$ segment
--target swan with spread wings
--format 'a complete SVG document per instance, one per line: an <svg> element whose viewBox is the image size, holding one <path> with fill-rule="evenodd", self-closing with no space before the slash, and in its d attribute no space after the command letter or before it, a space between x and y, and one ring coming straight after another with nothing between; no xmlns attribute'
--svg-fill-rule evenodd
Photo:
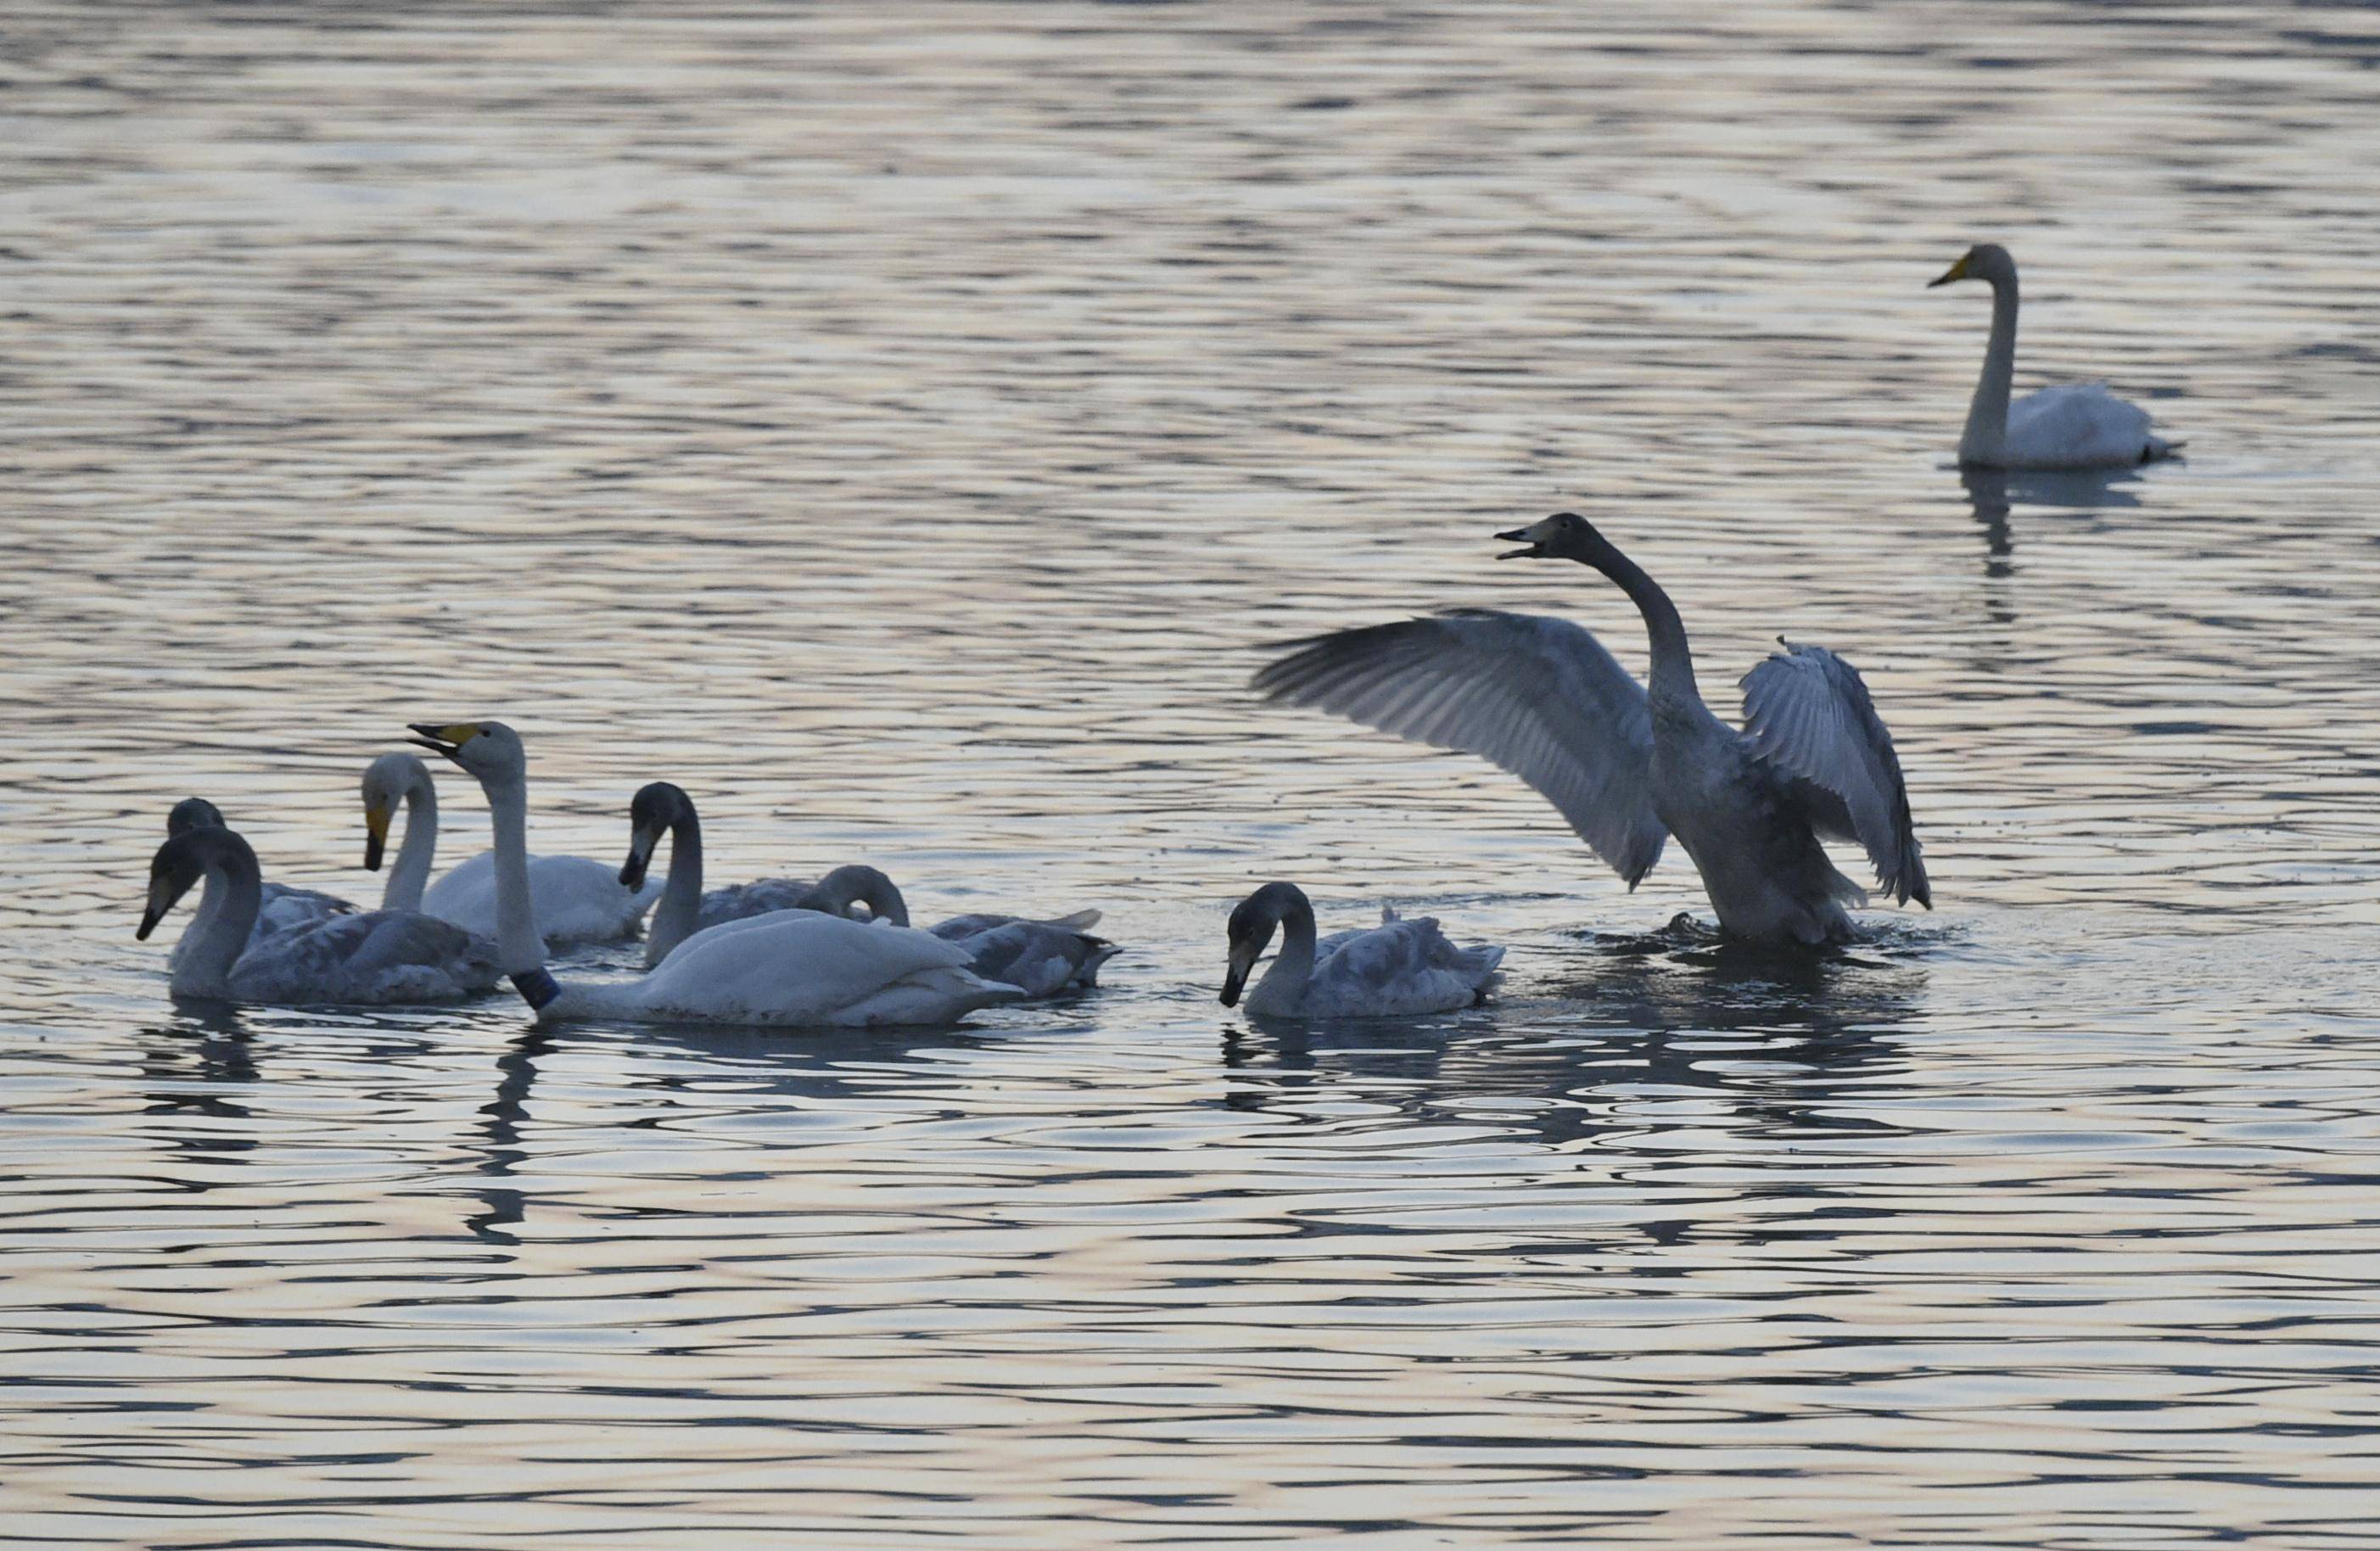
<svg viewBox="0 0 2380 1551"><path fill-rule="evenodd" d="M1633 888L1674 835L1694 862L1725 932L1750 939L1819 944L1852 935L1846 905L1866 903L1865 891L1828 862L1821 839L1854 842L1864 849L1886 895L1932 907L1898 757L1857 671L1824 647L1788 644L1743 677L1743 727L1729 727L1701 698L1686 631L1668 594L1583 517L1566 512L1497 537L1524 545L1500 557L1572 559L1601 573L1636 603L1650 637L1649 685L1640 684L1585 629L1560 619L1473 609L1307 638L1257 674L1254 686L1276 702L1325 709L1418 742L1479 755L1518 775L1551 801L1597 855Z"/></svg>

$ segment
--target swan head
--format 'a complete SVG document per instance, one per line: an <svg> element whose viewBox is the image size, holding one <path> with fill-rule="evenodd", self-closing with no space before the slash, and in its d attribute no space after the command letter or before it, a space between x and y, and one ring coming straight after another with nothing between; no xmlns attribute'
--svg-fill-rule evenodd
<svg viewBox="0 0 2380 1551"><path fill-rule="evenodd" d="M429 780L427 768L414 755L393 751L376 759L365 769L360 782L367 836L363 866L367 870L379 871L394 813L415 783Z"/></svg>
<svg viewBox="0 0 2380 1551"><path fill-rule="evenodd" d="M1306 902L1302 891L1290 882L1272 882L1256 891L1234 908L1227 926L1228 954L1226 977L1217 999L1225 1007L1234 1006L1240 998L1246 979L1287 913Z"/></svg>
<svg viewBox="0 0 2380 1551"><path fill-rule="evenodd" d="M682 789L668 782L654 782L640 789L633 797L630 810L631 840L627 857L617 878L622 886L633 891L642 887L653 853L660 842L685 815L692 813L692 802Z"/></svg>
<svg viewBox="0 0 2380 1551"><path fill-rule="evenodd" d="M194 829L227 827L221 812L214 805L203 798L193 796L182 800L170 810L167 821L167 838L177 837Z"/></svg>
<svg viewBox="0 0 2380 1551"><path fill-rule="evenodd" d="M1498 539L1519 543L1524 547L1500 553L1496 558L1550 558L1568 559L1590 563L1618 551L1585 517L1567 512L1556 514L1529 526L1495 534Z"/></svg>
<svg viewBox="0 0 2380 1551"><path fill-rule="evenodd" d="M485 784L525 781L526 755L520 738L510 727L497 721L442 724L407 724L418 736L410 741L417 746L440 754Z"/></svg>
<svg viewBox="0 0 2380 1551"><path fill-rule="evenodd" d="M885 873L867 865L846 865L833 869L819 879L797 902L795 908L816 910L834 915L848 915L854 904L867 904L873 917L904 927L910 923L905 897Z"/></svg>
<svg viewBox="0 0 2380 1551"><path fill-rule="evenodd" d="M1942 274L1928 284L1928 289L1964 280L1980 280L1995 285L2014 282L2017 273L2012 257L2000 245L1985 243L1973 246Z"/></svg>
<svg viewBox="0 0 2380 1551"><path fill-rule="evenodd" d="M185 894L203 878L211 860L225 853L247 857L249 869L255 866L252 852L243 838L220 826L194 828L170 837L152 856L145 907L135 939L145 942L164 917Z"/></svg>

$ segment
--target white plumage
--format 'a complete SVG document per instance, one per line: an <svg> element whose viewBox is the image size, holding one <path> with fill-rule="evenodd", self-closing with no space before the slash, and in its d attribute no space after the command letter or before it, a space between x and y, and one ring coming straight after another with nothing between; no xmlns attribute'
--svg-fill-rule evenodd
<svg viewBox="0 0 2380 1551"><path fill-rule="evenodd" d="M1974 246L1931 285L1973 279L1989 283L1995 303L1990 336L1959 452L1961 464L2010 469L2061 470L2131 466L2170 456L2180 445L2154 435L2150 415L2096 383L2046 387L2011 403L2019 297L2018 271L2010 255L1997 244Z"/></svg>

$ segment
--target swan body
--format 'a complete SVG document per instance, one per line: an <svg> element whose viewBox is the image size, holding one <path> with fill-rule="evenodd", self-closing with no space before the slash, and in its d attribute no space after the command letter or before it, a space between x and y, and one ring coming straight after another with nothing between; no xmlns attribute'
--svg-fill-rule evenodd
<svg viewBox="0 0 2380 1551"><path fill-rule="evenodd" d="M176 994L283 1005L413 1003L453 1000L491 988L499 975L495 945L419 912L383 911L334 915L261 939L251 938L263 892L254 852L237 833L219 826L196 828L168 840L152 859L148 904L137 935L144 941L174 903L201 879L203 930L188 934L171 973Z"/></svg>
<svg viewBox="0 0 2380 1551"><path fill-rule="evenodd" d="M1305 894L1293 883L1273 882L1250 894L1233 912L1228 926L1230 951L1226 980L1218 999L1227 1007L1237 1003L1247 975L1278 927L1282 933L1283 949L1246 999L1248 1012L1264 1015L1315 1018L1415 1016L1466 1008L1482 1000L1498 979L1502 946L1458 947L1443 935L1434 918L1402 919L1385 907L1378 927L1337 933L1317 943L1315 914Z"/></svg>
<svg viewBox="0 0 2380 1551"><path fill-rule="evenodd" d="M444 755L479 780L490 801L493 828L501 966L541 1020L589 1017L767 1026L853 1026L950 1023L980 1007L1019 999L1019 988L975 975L963 951L923 933L794 910L734 921L686 937L662 963L633 982L561 985L543 967L544 948L534 924L528 874L526 757L518 737L506 725L492 721L414 726L423 746Z"/></svg>
<svg viewBox="0 0 2380 1551"><path fill-rule="evenodd" d="M429 884L439 833L435 788L426 766L416 756L399 752L383 756L366 769L362 784L367 832L365 866L378 871L391 819L400 800L407 809L405 838L383 891L383 909L417 909L487 938L496 935L497 913L493 852L482 853ZM538 930L552 949L631 938L660 891L658 887L641 891L623 887L614 869L588 857L528 856L528 880Z"/></svg>
<svg viewBox="0 0 2380 1551"><path fill-rule="evenodd" d="M1099 968L1121 951L1117 944L1087 933L1101 916L1098 910L1086 910L1060 918L1038 920L995 913L970 913L953 916L927 928L931 935L966 950L978 975L1020 987L1029 999L1040 999L1096 988ZM907 907L899 889L877 868L853 865L832 869L801 900L802 907L846 916L854 905L866 905L874 918L905 927L910 922Z"/></svg>
<svg viewBox="0 0 2380 1551"><path fill-rule="evenodd" d="M1974 246L1931 285L1973 279L1990 283L1995 309L1987 349L1958 453L1963 465L2019 469L2059 470L2132 466L2170 456L2180 446L2153 434L2150 414L2096 383L2046 387L2014 402L2010 400L2019 299L2018 272L2010 255L1997 244Z"/></svg>
<svg viewBox="0 0 2380 1551"><path fill-rule="evenodd" d="M1558 619L1474 610L1311 638L1257 673L1255 685L1274 701L1320 708L1417 741L1485 756L1536 787L1633 890L1674 834L1695 864L1724 930L1744 939L1818 944L1852 934L1846 905L1865 903L1865 893L1828 861L1821 837L1861 843L1888 894L1932 905L1896 750L1855 669L1822 647L1788 644L1743 677L1744 726L1730 728L1701 699L1685 630L1666 592L1582 518L1566 513L1498 537L1527 544L1512 555L1572 559L1595 568L1627 592L1644 618L1652 648L1649 686L1637 683L1586 630Z"/></svg>
<svg viewBox="0 0 2380 1551"><path fill-rule="evenodd" d="M267 882L261 884L260 910L249 941L251 946L268 938L335 916L354 913L358 907L347 901L318 891ZM219 809L203 798L189 797L176 805L168 815L168 839L196 828L227 828ZM188 949L202 936L211 920L210 908L220 908L222 894L202 894L200 906L168 956L169 969L178 966Z"/></svg>

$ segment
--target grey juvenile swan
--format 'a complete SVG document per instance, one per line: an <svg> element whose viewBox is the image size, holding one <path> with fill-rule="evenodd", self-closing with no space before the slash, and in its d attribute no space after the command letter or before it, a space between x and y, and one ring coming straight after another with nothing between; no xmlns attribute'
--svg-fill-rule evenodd
<svg viewBox="0 0 2380 1551"><path fill-rule="evenodd" d="M1695 863L1724 930L1743 939L1817 944L1851 934L1845 903L1864 903L1864 892L1827 860L1820 836L1863 844L1887 894L1932 905L1894 746L1853 667L1821 647L1788 645L1744 676L1744 729L1730 728L1706 707L1697 687L1687 635L1672 602L1653 580L1578 515L1564 513L1496 537L1526 545L1498 557L1566 558L1592 566L1625 591L1642 612L1650 641L1650 689L1639 685L1585 628L1553 618L1474 609L1310 638L1257 673L1254 685L1273 701L1318 708L1419 742L1480 755L1520 776L1552 802L1593 850L1633 888L1674 833Z"/></svg>
<svg viewBox="0 0 2380 1551"><path fill-rule="evenodd" d="M1973 247L1928 288L1968 279L1988 282L1993 293L1993 314L1987 349L1958 452L1961 465L2014 469L2065 470L2133 466L2170 456L2179 445L2152 434L2150 415L2097 383L2052 385L2010 403L2020 289L2017 268L2008 250L1993 243Z"/></svg>

